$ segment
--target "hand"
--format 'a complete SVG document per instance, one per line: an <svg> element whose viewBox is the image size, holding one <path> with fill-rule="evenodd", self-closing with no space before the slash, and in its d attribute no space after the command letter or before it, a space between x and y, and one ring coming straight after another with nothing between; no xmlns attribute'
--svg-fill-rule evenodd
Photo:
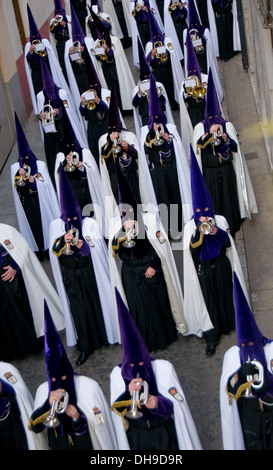
<svg viewBox="0 0 273 470"><path fill-rule="evenodd" d="M218 230L217 226L214 225L214 227L213 225L209 234L210 235L215 235L216 234Z"/></svg>
<svg viewBox="0 0 273 470"><path fill-rule="evenodd" d="M30 53L32 54L33 53L35 49L35 45L33 44L31 44L29 50Z"/></svg>
<svg viewBox="0 0 273 470"><path fill-rule="evenodd" d="M25 175L26 174L26 170L24 168L20 168L19 171L19 175Z"/></svg>
<svg viewBox="0 0 273 470"><path fill-rule="evenodd" d="M163 139L169 142L170 140L169 134L166 132L164 132L163 137Z"/></svg>
<svg viewBox="0 0 273 470"><path fill-rule="evenodd" d="M116 139L118 139L119 135L119 133L117 132L112 132L110 135L110 140L113 141Z"/></svg>
<svg viewBox="0 0 273 470"><path fill-rule="evenodd" d="M58 390L51 391L49 397L49 403L51 407L53 402L53 401L60 402L63 398L63 394L64 396L65 390L63 389L56 389Z"/></svg>
<svg viewBox="0 0 273 470"><path fill-rule="evenodd" d="M134 227L135 223L135 221L133 220L128 220L124 222L124 229L127 230L128 230Z"/></svg>
<svg viewBox="0 0 273 470"><path fill-rule="evenodd" d="M72 233L67 233L64 235L64 239L65 243L71 243L74 237L74 234Z"/></svg>
<svg viewBox="0 0 273 470"><path fill-rule="evenodd" d="M69 404L66 409L65 412L67 415L68 416L73 419L77 420L80 416L79 412L78 411L74 405L71 405Z"/></svg>
<svg viewBox="0 0 273 470"><path fill-rule="evenodd" d="M28 179L30 183L33 183L35 180L34 176L32 175L30 175Z"/></svg>
<svg viewBox="0 0 273 470"><path fill-rule="evenodd" d="M134 391L138 391L141 390L141 384L137 385L142 381L142 379L138 377L133 379L132 380L129 384L128 388L131 396L132 396Z"/></svg>
<svg viewBox="0 0 273 470"><path fill-rule="evenodd" d="M217 133L217 131L219 126L218 124L214 124L210 127L209 132L212 134Z"/></svg>
<svg viewBox="0 0 273 470"><path fill-rule="evenodd" d="M14 279L16 275L17 271L13 268L10 266L6 266L2 268L6 271L1 276L2 280L6 282L7 281L12 282Z"/></svg>
<svg viewBox="0 0 273 470"><path fill-rule="evenodd" d="M76 168L82 169L84 166L82 161L79 161L76 165L75 164Z"/></svg>
<svg viewBox="0 0 273 470"><path fill-rule="evenodd" d="M83 244L83 240L81 239L79 239L76 245L77 248L80 249L82 248Z"/></svg>
<svg viewBox="0 0 273 470"><path fill-rule="evenodd" d="M145 407L149 409L153 409L152 410L157 408L158 404L158 400L156 396L150 395L148 397L147 403L146 401Z"/></svg>
<svg viewBox="0 0 273 470"><path fill-rule="evenodd" d="M222 136L223 139L226 143L229 139L229 138L226 133L223 133Z"/></svg>
<svg viewBox="0 0 273 470"><path fill-rule="evenodd" d="M145 273L145 277L147 278L151 278L154 277L155 273L156 275L156 270L154 268L150 267L148 267Z"/></svg>

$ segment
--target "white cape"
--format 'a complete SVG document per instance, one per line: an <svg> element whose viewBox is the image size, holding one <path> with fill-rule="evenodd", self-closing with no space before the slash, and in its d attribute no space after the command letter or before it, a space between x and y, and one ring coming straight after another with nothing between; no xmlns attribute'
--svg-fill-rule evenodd
<svg viewBox="0 0 273 470"><path fill-rule="evenodd" d="M209 69L211 68L212 75L217 94L220 102L222 101L224 96L222 82L220 76L218 64L217 59L213 45L213 39L209 30L210 29L205 29L204 33L204 37L206 41L207 70L205 74L209 74ZM184 65L186 71L187 69L187 53L186 38L187 30L184 30L184 61L185 59Z"/></svg>
<svg viewBox="0 0 273 470"><path fill-rule="evenodd" d="M86 171L88 186L92 200L92 204L96 221L103 235L108 226L106 221L104 209L104 202L105 198L102 185L100 173L98 167L94 158L89 149L83 147L82 152L82 161ZM60 164L65 160L65 156L63 152L59 152L56 157L55 168L55 181L59 203L60 203L60 195L59 174L58 172ZM84 216L90 214L91 208L89 205L82 211Z"/></svg>
<svg viewBox="0 0 273 470"><path fill-rule="evenodd" d="M234 375L237 370L241 367L241 363L238 346L234 346L229 349L226 352L223 359L222 372L220 382L220 403L221 421L223 445L224 450L245 450L243 434L236 400L232 399L230 405L226 389L227 383L230 377ZM268 369L271 374L271 363L273 356L273 342L264 345L264 350Z"/></svg>
<svg viewBox="0 0 273 470"><path fill-rule="evenodd" d="M82 118L82 116L80 120L78 111L76 109L74 101L70 99L65 89L59 89L59 97L63 102L67 116L69 120L75 134L81 146L87 146L87 141L86 128ZM45 96L43 90L37 94L37 106L38 116L43 110L45 100ZM44 142L44 132L41 120L39 120L40 132Z"/></svg>
<svg viewBox="0 0 273 470"><path fill-rule="evenodd" d="M119 22L113 5L112 0L101 0L100 2L102 9L103 12L105 12L109 13L110 17L111 17L113 22L115 23L117 28L120 28ZM131 37L132 36L130 20L130 4L129 0L122 0L122 4L124 15L125 20L129 37Z"/></svg>
<svg viewBox="0 0 273 470"><path fill-rule="evenodd" d="M192 213L192 200L190 182L190 168L184 147L175 125L167 123L167 128L169 132L173 137L174 148L176 157L176 162L179 185L183 214L184 223L190 220ZM150 184L142 185L142 203L148 206L152 204L155 209L158 205L153 187L152 181L150 175L147 158L145 154L144 144L148 131L148 126L141 127L141 149L143 149L141 155L141 160L139 160L139 179L145 178L148 183Z"/></svg>
<svg viewBox="0 0 273 470"><path fill-rule="evenodd" d="M47 446L46 436L42 433L38 435L30 431L28 428L29 419L33 411L34 402L33 398L20 373L12 364L0 361L0 376L1 380L9 384L9 385L15 391L17 404L19 408L21 415L22 422L25 432L27 440L28 446L28 450L48 450L48 444Z"/></svg>
<svg viewBox="0 0 273 470"><path fill-rule="evenodd" d="M107 338L109 343L112 344L119 342L119 331L114 310L114 305L111 291L110 278L107 254L107 249L105 243L98 226L95 220L87 217L82 221L82 233L85 240L89 236L94 246L90 247L90 252L94 268L98 289L103 315ZM77 334L70 309L68 297L63 284L60 264L57 256L50 249L50 260L57 288L63 308L65 318L67 346L74 346L77 341ZM52 247L56 239L65 234L65 226L63 221L59 218L52 222L50 226L50 245Z"/></svg>
<svg viewBox="0 0 273 470"><path fill-rule="evenodd" d="M170 54L171 65L172 69L174 88L174 95L177 102L179 101L179 95L181 83L184 79L184 72L176 49L171 38L167 37L164 37L164 45L167 50ZM146 45L145 51L146 57L152 50L153 44L150 40Z"/></svg>
<svg viewBox="0 0 273 470"><path fill-rule="evenodd" d="M187 335L193 334L199 337L202 337L203 332L213 328L202 292L190 249L190 240L192 235L196 229L195 221L192 219L184 226L183 235L183 261L184 295L184 311L187 328ZM226 254L231 264L232 271L236 273L243 289L246 297L248 300L248 294L238 254L232 237L228 234L231 243L231 247L227 248ZM228 225L226 219L222 216L215 215L216 226L224 230L228 230Z"/></svg>
<svg viewBox="0 0 273 470"><path fill-rule="evenodd" d="M132 72L127 59L125 51L119 38L114 36L110 34L111 41L116 67L120 91L121 101L123 110L129 110L133 109L132 100L132 91L135 85L135 81L133 77ZM105 83L105 79L103 75L102 64L97 60L97 67L99 71L99 76L102 76ZM98 40L95 40L95 46L98 42Z"/></svg>
<svg viewBox="0 0 273 470"><path fill-rule="evenodd" d="M130 8L130 17L132 36L132 43L133 59L133 63L136 67L140 67L139 63L138 48L138 37L140 41L141 42L142 41L138 32L137 22L132 14L132 12L135 6L135 2L127 0ZM155 19L162 33L164 33L164 25L161 18L157 5L156 0L149 0L150 8L153 13L154 13ZM143 49L145 50L145 44L142 44Z"/></svg>
<svg viewBox="0 0 273 470"><path fill-rule="evenodd" d="M46 163L38 160L37 163L38 172L43 176L43 182L36 178L36 182L38 194L41 216L43 234L44 246L45 251L49 249L49 228L50 222L60 216L60 209L55 190L49 175ZM11 180L13 196L20 233L27 241L33 251L38 251L38 248L22 205L17 191L15 187L14 179L17 172L19 171L20 167L18 162L11 165Z"/></svg>
<svg viewBox="0 0 273 470"><path fill-rule="evenodd" d="M161 265L165 279L173 318L178 332L185 335L186 327L183 311L183 295L176 265L169 241L164 229L156 217L151 213L146 212L142 215L146 231L147 237L155 250L161 261ZM111 284L113 293L113 298L115 298L115 287L117 288L125 304L128 309L128 305L121 278L121 269L122 263L119 256L113 256L112 247L112 242L115 235L117 234L121 227L121 218L118 216L113 218L110 225L110 237L108 246L109 256L109 264L111 280ZM160 231L164 241L162 244L156 236L157 231Z"/></svg>
<svg viewBox="0 0 273 470"><path fill-rule="evenodd" d="M228 134L237 144L237 152L232 152L234 170L236 175L237 187L241 218L247 218L251 219L251 214L258 212L256 200L252 184L243 152L242 148L238 139L236 130L231 122L226 122L226 130ZM202 172L201 154L201 150L197 148L197 142L204 133L204 127L202 123L200 123L194 128L193 141L193 146L199 166Z"/></svg>
<svg viewBox="0 0 273 470"><path fill-rule="evenodd" d="M202 448L196 428L185 396L182 387L175 370L172 364L168 361L160 359L152 360L152 365L156 380L158 391L161 395L172 401L174 411L173 415L179 447L180 450L202 450ZM121 370L119 366L115 366L110 375L110 401L112 405L125 390L125 384L121 374ZM113 422L115 427L119 450L130 450L128 441L123 423L122 418L113 411ZM173 387L176 389L182 400L178 400L169 393L169 389Z"/></svg>
<svg viewBox="0 0 273 470"><path fill-rule="evenodd" d="M34 325L37 337L44 336L44 301L45 299L57 329L58 330L64 329L64 319L62 309L59 298L44 269L36 256L30 248L27 242L21 234L14 228L5 224L0 224L0 242L7 250L11 256L21 269L28 296L32 313ZM10 241L11 245L6 245L4 241Z"/></svg>
<svg viewBox="0 0 273 470"><path fill-rule="evenodd" d="M43 43L45 47L47 52L51 70L53 80L57 86L66 90L68 95L71 100L72 98L71 93L68 85L65 79L60 65L54 49L50 43L47 39L42 39L42 43ZM24 60L26 73L29 86L30 92L34 113L37 115L38 113L36 97L31 76L31 69L29 65L28 61L26 57L29 51L31 44L30 42L27 42L25 46L24 53Z"/></svg>
<svg viewBox="0 0 273 470"><path fill-rule="evenodd" d="M88 377L81 375L74 375L74 380L77 399L77 405L87 418L90 435L94 450L117 450L117 443L110 409L105 397L99 384L94 380ZM37 388L34 404L34 410L40 408L48 398L49 392L48 382L45 382ZM100 409L103 421L97 422L95 412Z"/></svg>

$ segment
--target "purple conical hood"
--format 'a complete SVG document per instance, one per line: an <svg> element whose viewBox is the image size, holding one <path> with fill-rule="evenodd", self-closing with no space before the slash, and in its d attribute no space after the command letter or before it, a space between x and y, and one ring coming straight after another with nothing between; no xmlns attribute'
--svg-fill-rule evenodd
<svg viewBox="0 0 273 470"><path fill-rule="evenodd" d="M122 360L121 371L122 376L126 383L128 383L135 377L137 372L139 372L142 379L147 380L149 384L149 388L150 392L155 394L157 391L156 381L154 375L152 367L152 360L146 345L129 311L121 297L119 291L115 287L115 292L117 305L121 342L123 354ZM143 362L144 366L140 366L138 365Z"/></svg>
<svg viewBox="0 0 273 470"><path fill-rule="evenodd" d="M201 216L205 216L214 217L214 214L211 197L202 174L195 154L191 145L190 144L191 160L191 183L192 201L192 205L194 213L194 217L196 224ZM203 210L208 207L208 211ZM201 211L196 212L197 208Z"/></svg>
<svg viewBox="0 0 273 470"><path fill-rule="evenodd" d="M162 111L158 94L157 90L156 83L153 73L151 71L150 77L150 81L149 102L149 119L148 126L149 130L151 130L153 126L154 123L162 123L165 128L166 124L166 121Z"/></svg>
<svg viewBox="0 0 273 470"><path fill-rule="evenodd" d="M44 300L44 310L45 332L44 336L45 350L45 361L48 380L49 387L49 391L58 389L59 388L64 388L69 394L69 403L75 405L77 401L76 398L76 393L74 383L74 370L68 358L64 347L49 310L46 300ZM62 377L66 377L65 381ZM51 381L53 377L55 380Z"/></svg>
<svg viewBox="0 0 273 470"><path fill-rule="evenodd" d="M196 55L191 38L189 32L188 28L187 30L186 37L187 58L187 77L191 76L193 75L198 77L200 81L200 83L202 82L201 75L201 69L198 61Z"/></svg>
<svg viewBox="0 0 273 470"><path fill-rule="evenodd" d="M72 36L73 42L78 41L83 45L85 41L84 40L86 36L85 35L82 28L71 2L70 1L71 7L71 18Z"/></svg>
<svg viewBox="0 0 273 470"><path fill-rule="evenodd" d="M18 161L20 165L21 168L23 164L26 164L32 167L37 164L37 158L30 148L30 147L27 140L17 115L15 111L15 117L16 133L17 137L18 155Z"/></svg>
<svg viewBox="0 0 273 470"><path fill-rule="evenodd" d="M29 37L31 44L33 40L38 39L41 41L42 39L39 31L33 16L30 8L28 4L27 5L27 10L29 26Z"/></svg>
<svg viewBox="0 0 273 470"><path fill-rule="evenodd" d="M149 2L145 2L145 6L149 7L148 8L148 16L149 20L150 34L151 34L150 39L153 44L158 41L161 41L163 45L165 36L161 30L159 25L158 24L154 14L151 9L150 6Z"/></svg>
<svg viewBox="0 0 273 470"><path fill-rule="evenodd" d="M206 95L206 100L205 119L201 122L203 122L205 132L208 132L212 124L216 124L217 123L223 125L227 122L222 116L222 114L218 97L213 78L211 67L209 70Z"/></svg>
<svg viewBox="0 0 273 470"><path fill-rule="evenodd" d="M196 29L203 38L204 30L205 32L205 27L201 24L197 9L196 8L195 1L193 0L188 0L188 27L189 31L192 29Z"/></svg>
<svg viewBox="0 0 273 470"><path fill-rule="evenodd" d="M63 6L62 0L54 0L55 10L55 16L57 15L61 15L65 21L67 21L66 16L66 12L64 7Z"/></svg>
<svg viewBox="0 0 273 470"><path fill-rule="evenodd" d="M87 73L89 84L90 89L95 89L99 98L101 98L101 83L98 76L92 60L88 52L86 45L85 44L85 49L86 65Z"/></svg>
<svg viewBox="0 0 273 470"><path fill-rule="evenodd" d="M40 57L40 61L42 74L43 86L43 90L48 99L52 101L57 99L58 97L59 99L59 92L60 88L58 87L54 81L50 72L43 57Z"/></svg>
<svg viewBox="0 0 273 470"><path fill-rule="evenodd" d="M112 80L111 92L111 96L108 114L108 120L107 118L108 128L108 135L109 135L113 132L120 132L122 128L122 123L120 117L118 101L115 82L113 81Z"/></svg>
<svg viewBox="0 0 273 470"><path fill-rule="evenodd" d="M138 36L138 54L139 58L140 74L140 81L150 78L151 70L144 52L141 42Z"/></svg>
<svg viewBox="0 0 273 470"><path fill-rule="evenodd" d="M72 225L79 230L81 235L82 223L82 215L80 207L78 202L75 196L74 192L67 175L61 163L59 169L60 198L61 214L61 218L65 223L66 230L70 229Z"/></svg>
<svg viewBox="0 0 273 470"><path fill-rule="evenodd" d="M266 360L264 352L264 345L272 341L266 338L261 332L257 325L237 275L234 272L234 302L235 314L236 328L237 344L240 350L241 361L246 362L250 357L250 360L255 359L263 364L266 369Z"/></svg>

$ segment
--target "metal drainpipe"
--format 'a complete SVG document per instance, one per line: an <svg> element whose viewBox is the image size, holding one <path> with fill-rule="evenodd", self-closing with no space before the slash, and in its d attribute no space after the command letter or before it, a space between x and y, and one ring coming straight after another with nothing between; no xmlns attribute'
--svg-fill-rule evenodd
<svg viewBox="0 0 273 470"><path fill-rule="evenodd" d="M249 65L246 40L245 34L244 17L243 15L242 0L233 0L237 2L237 12L239 27L240 36L241 44L242 62L244 70L248 70L249 66Z"/></svg>

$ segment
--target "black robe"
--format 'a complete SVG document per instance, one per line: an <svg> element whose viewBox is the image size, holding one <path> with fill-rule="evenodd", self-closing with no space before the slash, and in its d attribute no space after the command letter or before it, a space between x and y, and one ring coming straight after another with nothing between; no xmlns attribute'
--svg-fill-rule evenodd
<svg viewBox="0 0 273 470"><path fill-rule="evenodd" d="M234 55L233 44L233 20L232 5L232 1L227 3L227 7L220 7L217 3L213 3L213 7L214 11L219 45L219 55L222 60L227 61Z"/></svg>
<svg viewBox="0 0 273 470"><path fill-rule="evenodd" d="M50 32L54 35L56 43L56 47L58 58L62 71L63 74L68 84L68 78L65 63L65 49L66 41L69 40L69 33L67 23L64 27L58 23L57 24L53 23L50 28Z"/></svg>
<svg viewBox="0 0 273 470"><path fill-rule="evenodd" d="M166 284L159 257L146 237L143 239L135 239L136 243L135 247L131 248L127 248L122 245L122 241L126 235L122 228L113 240L112 245L115 253L117 253L122 261L122 281L128 303L129 310L147 346L149 351L167 348L169 344L177 339L177 333L175 324L173 318ZM156 270L156 274L151 278L146 278L144 275L148 267L152 267Z"/></svg>
<svg viewBox="0 0 273 470"><path fill-rule="evenodd" d="M169 99L170 105L173 110L175 110L178 108L178 104L175 99L174 84L170 53L166 50L167 56L167 60L163 61L156 57L155 55L152 59L151 52L148 54L147 59L152 70L155 80L163 84Z"/></svg>
<svg viewBox="0 0 273 470"><path fill-rule="evenodd" d="M0 451L7 451L28 450L28 445L26 435L21 417L20 410L17 403L15 391L10 387L8 387L9 391L3 390L1 392L1 381L0 384L0 402L6 402L6 408L4 412L0 417ZM5 384L2 385L5 387Z"/></svg>
<svg viewBox="0 0 273 470"><path fill-rule="evenodd" d="M47 67L50 73L51 73L51 68L47 53L43 59L41 59L40 55L34 51L33 53L28 52L26 56L27 60L28 63L31 70L31 77L33 85L34 90L34 94L37 95L43 88L43 81L41 67L41 60L44 60Z"/></svg>
<svg viewBox="0 0 273 470"><path fill-rule="evenodd" d="M60 425L54 428L47 428L47 432L49 447L53 450L78 451L84 450L88 451L93 450L93 446L88 428L88 424L85 416L78 407L77 409L80 414L79 419L75 422L68 416L65 413L61 415L59 414L56 415L60 421ZM43 405L32 413L31 418L31 430L36 433L42 432L45 428L43 423L39 422L39 418L50 410L49 400L47 399ZM36 426L32 423L37 420Z"/></svg>
<svg viewBox="0 0 273 470"><path fill-rule="evenodd" d="M204 178L212 199L213 207L214 212L225 217L229 225L230 232L233 237L240 228L241 220L237 189L236 176L232 161L233 160L232 151L237 152L237 143L230 138L227 144L221 139L220 145L214 146L210 143L212 136L209 132L206 137L202 137L198 140L197 144L201 146L201 153L203 173Z"/></svg>
<svg viewBox="0 0 273 470"><path fill-rule="evenodd" d="M218 257L204 260L200 258L200 247L199 243L201 239L201 235L197 227L196 233L191 238L190 248L204 299L210 318L214 328L210 330L203 332L203 336L208 344L217 345L222 334L229 334L231 330L235 330L235 316L233 300L233 289L232 270L230 262L226 255L226 250L230 245L230 241L227 235L226 241L222 245L222 249ZM210 235L203 235L209 237ZM218 228L218 231L222 229Z"/></svg>
<svg viewBox="0 0 273 470"><path fill-rule="evenodd" d="M122 45L125 49L131 46L132 44L132 40L129 36L128 30L121 0L112 0L115 10L119 24L123 34L123 38L121 40Z"/></svg>
<svg viewBox="0 0 273 470"><path fill-rule="evenodd" d="M74 166L75 170L70 172L65 170L68 178L73 190L75 196L79 204L81 211L83 211L84 207L88 205L92 204L92 200L89 189L87 174L85 167L82 171ZM62 164L66 169L67 162L65 159Z"/></svg>
<svg viewBox="0 0 273 470"><path fill-rule="evenodd" d="M73 318L77 334L77 347L80 352L90 354L103 346L107 346L108 342L104 322L98 289L92 259L88 247L83 254L76 247L72 247L74 255L66 255L62 254L65 244L63 235L54 242L52 250L58 256L61 268L63 283L68 297Z"/></svg>
<svg viewBox="0 0 273 470"><path fill-rule="evenodd" d="M165 139L163 144L159 146L154 146L155 132L153 129L147 134L144 147L148 159L149 169L158 205L163 204L168 208L168 233L172 228L181 233L182 228L182 205L177 171L176 158L180 158L175 153L174 146L172 140L168 143ZM175 228L173 225L173 221L171 217L171 207L177 209L177 218Z"/></svg>
<svg viewBox="0 0 273 470"><path fill-rule="evenodd" d="M14 359L19 359L24 357L29 354L34 354L39 352L43 347L43 340L37 338L33 322L32 314L26 289L20 269L6 250L1 244L0 247L2 258L2 265L0 268L0 360L8 362ZM12 282L2 280L1 276L5 271L4 266L11 266L18 271Z"/></svg>
<svg viewBox="0 0 273 470"><path fill-rule="evenodd" d="M107 128L108 111L108 107L105 102L101 100L96 106L94 110L89 109L85 106L80 106L80 111L82 116L84 116L87 123L87 135L89 148L92 154L95 159L98 166L99 166L99 153L98 142L101 136L107 133L108 127Z"/></svg>

